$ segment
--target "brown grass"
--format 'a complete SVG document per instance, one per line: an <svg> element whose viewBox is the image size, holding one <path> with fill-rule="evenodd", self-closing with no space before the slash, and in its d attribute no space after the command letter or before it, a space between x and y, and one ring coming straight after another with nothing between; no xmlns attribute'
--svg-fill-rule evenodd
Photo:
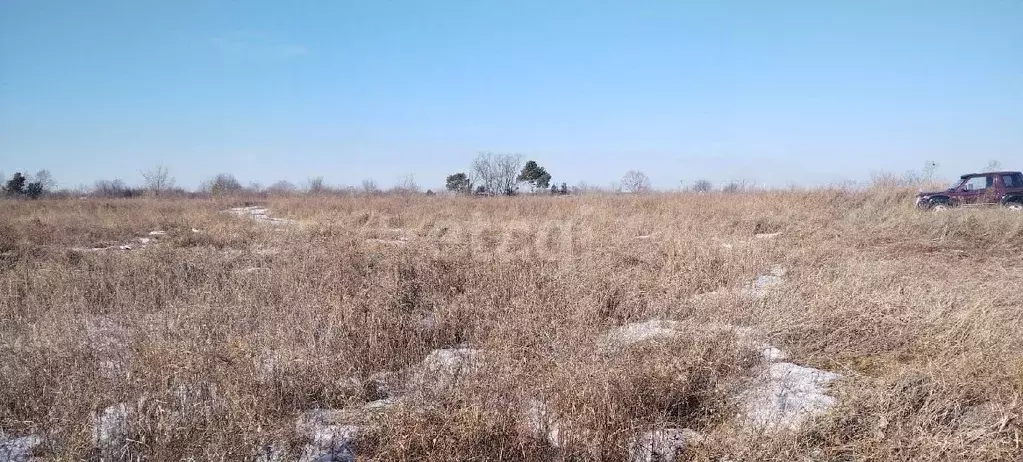
<svg viewBox="0 0 1023 462"><path fill-rule="evenodd" d="M1021 455L1020 396L1023 392L1023 258L1023 216L1000 210L958 210L939 215L914 211L908 191L819 191L740 194L491 198L277 198L266 203L275 216L298 219L298 226L271 226L217 212L244 201L216 200L114 200L12 201L0 203L0 432L46 436L42 455L58 460L96 457L90 438L90 415L121 401L137 410L122 457L159 460L252 458L261 444L283 439L299 446L293 420L305 409L351 407L373 399L366 390L346 385L346 378L407 369L434 349L466 342L487 352L487 368L455 392L387 413L359 442L360 456L376 460L623 460L635 432L667 426L693 428L707 439L685 455L695 460L791 460L799 458L858 460L1006 460ZM609 327L654 318L753 326L800 363L844 374L833 389L840 407L795 435L753 436L736 431L731 394L753 359L725 334L702 333L604 356L595 353L598 335ZM522 430L521 406L533 398L542 399L560 414L574 435L562 450ZM762 300L692 297L722 287L739 287L776 262L789 267L788 282ZM70 247L108 246L130 241L153 230L169 232L155 245L126 252L71 252ZM425 331L418 322L432 311L437 327ZM780 232L776 239L754 240L754 233Z"/></svg>

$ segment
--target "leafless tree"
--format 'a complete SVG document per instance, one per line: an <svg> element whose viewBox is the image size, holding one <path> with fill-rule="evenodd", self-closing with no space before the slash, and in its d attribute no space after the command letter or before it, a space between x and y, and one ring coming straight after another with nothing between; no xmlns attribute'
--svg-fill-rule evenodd
<svg viewBox="0 0 1023 462"><path fill-rule="evenodd" d="M997 160L990 160L987 164L985 168L985 171L991 172L1000 170L1002 166L1001 162Z"/></svg>
<svg viewBox="0 0 1023 462"><path fill-rule="evenodd" d="M479 154L472 163L473 183L483 187L487 194L493 195L506 194L510 195L515 193L517 189L517 177L522 165L522 156L517 154L497 154L486 152Z"/></svg>
<svg viewBox="0 0 1023 462"><path fill-rule="evenodd" d="M215 176L213 179L204 181L200 186L200 191L214 196L232 194L242 190L243 188L239 181L231 174L222 173Z"/></svg>
<svg viewBox="0 0 1023 462"><path fill-rule="evenodd" d="M422 190L415 180L414 175L409 174L400 178L392 189L392 191L402 194L415 194L420 192Z"/></svg>
<svg viewBox="0 0 1023 462"><path fill-rule="evenodd" d="M323 177L319 176L311 178L307 181L306 192L310 194L319 194L324 192L328 189L325 185Z"/></svg>
<svg viewBox="0 0 1023 462"><path fill-rule="evenodd" d="M273 195L287 195L291 194L295 192L296 188L293 184L285 180L281 180L270 185L266 190L267 193Z"/></svg>
<svg viewBox="0 0 1023 462"><path fill-rule="evenodd" d="M693 185L693 191L700 193L704 193L709 192L713 189L713 185L710 181L706 180L697 180Z"/></svg>
<svg viewBox="0 0 1023 462"><path fill-rule="evenodd" d="M173 187L174 179L169 176L169 170L166 166L161 164L149 170L141 172L145 180L145 186L147 191L154 196L158 196Z"/></svg>
<svg viewBox="0 0 1023 462"><path fill-rule="evenodd" d="M364 179L361 184L361 189L364 194L377 194L379 191L375 181L371 179Z"/></svg>
<svg viewBox="0 0 1023 462"><path fill-rule="evenodd" d="M39 171L35 173L35 175L31 176L30 181L39 183L45 191L51 191L55 190L57 186L56 182L49 171L44 169ZM1 173L0 178L3 178Z"/></svg>
<svg viewBox="0 0 1023 462"><path fill-rule="evenodd" d="M650 191L650 180L644 173L637 170L629 170L623 177L621 181L620 187L623 192L632 193L644 193Z"/></svg>

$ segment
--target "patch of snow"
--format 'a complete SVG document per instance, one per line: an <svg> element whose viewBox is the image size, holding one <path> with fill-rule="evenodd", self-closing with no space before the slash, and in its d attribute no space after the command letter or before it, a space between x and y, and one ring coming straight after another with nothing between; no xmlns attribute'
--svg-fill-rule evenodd
<svg viewBox="0 0 1023 462"><path fill-rule="evenodd" d="M129 244L124 244L126 245L122 245L118 246L118 249L123 251L132 250L133 248L133 246Z"/></svg>
<svg viewBox="0 0 1023 462"><path fill-rule="evenodd" d="M155 230L148 233L149 236L157 237L161 236L165 236L167 233L164 231L159 230Z"/></svg>
<svg viewBox="0 0 1023 462"><path fill-rule="evenodd" d="M295 220L272 217L270 215L269 209L259 206L250 206L246 207L237 207L226 210L225 212L238 216L245 217L250 217L256 221L272 225L291 224L297 223ZM194 228L192 232L196 232Z"/></svg>
<svg viewBox="0 0 1023 462"><path fill-rule="evenodd" d="M141 237L137 238L138 242L142 244L142 245L146 245L150 243L153 240L150 238L144 237Z"/></svg>
<svg viewBox="0 0 1023 462"><path fill-rule="evenodd" d="M409 380L408 388L437 393L445 391L451 387L462 376L477 372L483 355L483 351L463 346L460 347L434 350L425 358L412 375Z"/></svg>
<svg viewBox="0 0 1023 462"><path fill-rule="evenodd" d="M305 446L299 460L304 461L356 461L354 449L354 442L363 429L357 425L336 423L339 412L331 410L317 409L303 413L296 424L296 430L302 436L309 439L310 443Z"/></svg>
<svg viewBox="0 0 1023 462"><path fill-rule="evenodd" d="M678 337L681 333L679 329L680 323L674 321L653 319L645 322L634 323L615 328L601 336L598 342L600 350L605 351L623 348L631 345L656 339L669 339Z"/></svg>
<svg viewBox="0 0 1023 462"><path fill-rule="evenodd" d="M375 411L383 410L392 408L399 404L402 401L398 398L383 398L385 399L380 399L366 403L363 407L364 410Z"/></svg>
<svg viewBox="0 0 1023 462"><path fill-rule="evenodd" d="M526 432L546 441L553 447L560 448L565 445L564 435L562 431L562 426L555 412L553 412L545 402L534 399L527 404L523 421Z"/></svg>
<svg viewBox="0 0 1023 462"><path fill-rule="evenodd" d="M43 443L43 438L36 435L30 435L16 438L7 438L0 436L0 462L25 462L33 460L32 454L35 449Z"/></svg>
<svg viewBox="0 0 1023 462"><path fill-rule="evenodd" d="M826 388L829 383L842 377L838 374L785 362L776 362L766 367L759 373L751 387L740 394L740 399L744 402L741 417L746 424L761 431L798 430L807 419L824 413L831 409L837 402L835 398L826 394Z"/></svg>
<svg viewBox="0 0 1023 462"><path fill-rule="evenodd" d="M436 314L433 312L427 312L418 322L417 320L417 325L422 332L429 334L431 334L437 331L439 325L439 321Z"/></svg>
<svg viewBox="0 0 1023 462"><path fill-rule="evenodd" d="M755 235L756 240L757 239L772 239L777 237L781 235L783 233L781 232L776 232L774 233L760 233Z"/></svg>
<svg viewBox="0 0 1023 462"><path fill-rule="evenodd" d="M761 351L761 358L768 362L773 362L782 361L788 358L787 354L781 350L775 347L769 345L763 344Z"/></svg>
<svg viewBox="0 0 1023 462"><path fill-rule="evenodd" d="M128 406L124 403L120 403L106 408L102 411L93 415L92 422L92 441L95 447L99 448L105 452L114 451L124 444L126 438L128 433L128 421L129 411Z"/></svg>
<svg viewBox="0 0 1023 462"><path fill-rule="evenodd" d="M403 246L407 244L407 241L403 239L387 239L371 238L366 240L366 242L378 244L398 246Z"/></svg>
<svg viewBox="0 0 1023 462"><path fill-rule="evenodd" d="M759 275L749 284L741 290L741 294L755 298L760 298L765 297L769 289L782 285L784 282L784 277L788 272L782 265L772 265L769 270L768 274Z"/></svg>
<svg viewBox="0 0 1023 462"><path fill-rule="evenodd" d="M201 233L202 231L196 228L191 228L191 232L194 233Z"/></svg>

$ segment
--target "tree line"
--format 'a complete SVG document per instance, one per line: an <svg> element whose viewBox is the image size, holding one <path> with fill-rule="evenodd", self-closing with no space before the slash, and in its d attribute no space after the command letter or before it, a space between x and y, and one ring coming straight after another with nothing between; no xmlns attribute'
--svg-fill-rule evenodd
<svg viewBox="0 0 1023 462"><path fill-rule="evenodd" d="M32 175L17 171L9 179L0 171L0 196L8 198L74 197L87 196L112 198L149 197L204 197L230 195L280 196L298 194L338 194L365 195L388 194L411 195L424 193L412 175L405 176L388 189L379 188L373 179L363 180L360 186L336 187L327 185L322 177L310 178L302 187L287 181L279 181L267 186L256 183L242 184L233 175L226 173L218 174L202 182L197 190L189 191L176 185L168 167L160 165L140 173L142 185L132 186L120 179L96 181L92 186L58 190L56 182L48 170L41 170ZM593 187L581 182L570 190L566 182L556 183L551 172L534 159L523 162L523 156L516 154L482 152L473 159L468 169L448 175L445 179L445 190L452 194L482 196L511 196L523 193L561 195L599 192L646 193L652 190L649 176L638 170L631 170L625 173L620 181L608 187ZM680 185L680 189L701 193L715 191L733 193L753 190L757 187L748 181L731 181L717 188L709 180L698 180L689 185ZM905 175L918 183L924 180L933 181L937 163L929 160L921 172L914 171ZM1000 161L991 161L983 168L988 172L1001 168ZM426 190L425 195L435 195L434 191Z"/></svg>

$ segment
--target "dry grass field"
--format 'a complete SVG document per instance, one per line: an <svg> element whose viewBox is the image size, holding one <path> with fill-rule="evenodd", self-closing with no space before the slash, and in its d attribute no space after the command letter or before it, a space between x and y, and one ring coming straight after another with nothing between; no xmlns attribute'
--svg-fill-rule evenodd
<svg viewBox="0 0 1023 462"><path fill-rule="evenodd" d="M658 428L690 429L695 433L675 460L1018 460L1022 457L1023 331L1023 216L1004 210L958 210L937 214L914 211L911 191L878 188L865 191L838 190L498 198L436 197L314 197L197 199L53 200L0 202L0 434L7 438L39 436L33 455L49 460L296 460L317 435L302 431L312 409L359 430L348 450L360 460L628 460L637 434ZM761 359L731 328L745 328L787 353L790 362L842 375L826 388L837 404L793 431L754 431L735 418L743 405L736 397ZM601 336L618 326L655 319L676 321L680 334L606 351ZM442 350L473 353L472 367L439 381L423 361ZM775 264L787 269L780 283L753 297L744 287ZM272 223L222 211L255 203L295 223ZM550 415L557 437L531 423L538 408Z"/></svg>

